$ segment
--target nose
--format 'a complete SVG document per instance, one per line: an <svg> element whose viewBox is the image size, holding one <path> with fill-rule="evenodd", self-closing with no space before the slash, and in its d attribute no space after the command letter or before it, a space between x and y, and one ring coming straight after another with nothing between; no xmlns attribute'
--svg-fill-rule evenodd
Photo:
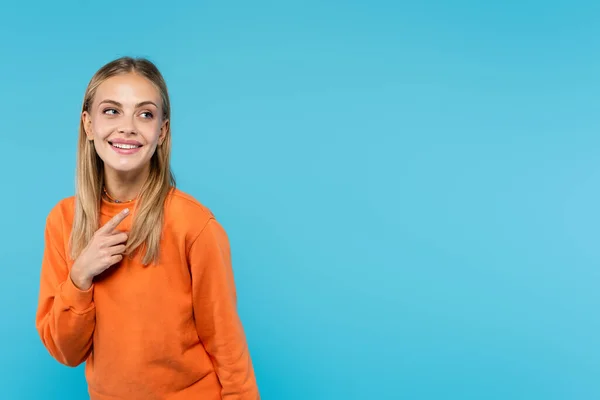
<svg viewBox="0 0 600 400"><path fill-rule="evenodd" d="M118 132L124 134L136 134L136 132L134 128L130 126L125 127L121 126L123 127L118 128Z"/></svg>
<svg viewBox="0 0 600 400"><path fill-rule="evenodd" d="M124 118L121 124L118 128L118 132L120 133L127 134L135 134L136 132L133 122L129 119L128 118Z"/></svg>

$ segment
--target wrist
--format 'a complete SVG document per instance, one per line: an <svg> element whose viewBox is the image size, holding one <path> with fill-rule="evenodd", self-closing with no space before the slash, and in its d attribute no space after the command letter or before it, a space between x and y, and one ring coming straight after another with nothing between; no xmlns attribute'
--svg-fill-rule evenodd
<svg viewBox="0 0 600 400"><path fill-rule="evenodd" d="M77 265L74 265L70 273L70 278L73 283L79 290L86 291L91 287L92 281L88 276L81 272Z"/></svg>

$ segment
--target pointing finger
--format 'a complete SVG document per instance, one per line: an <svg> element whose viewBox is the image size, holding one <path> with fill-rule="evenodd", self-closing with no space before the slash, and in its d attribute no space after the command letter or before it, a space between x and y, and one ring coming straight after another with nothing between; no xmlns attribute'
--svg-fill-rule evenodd
<svg viewBox="0 0 600 400"><path fill-rule="evenodd" d="M129 213L129 209L125 209L116 215L104 225L101 229L103 233L112 233L115 228L122 222Z"/></svg>

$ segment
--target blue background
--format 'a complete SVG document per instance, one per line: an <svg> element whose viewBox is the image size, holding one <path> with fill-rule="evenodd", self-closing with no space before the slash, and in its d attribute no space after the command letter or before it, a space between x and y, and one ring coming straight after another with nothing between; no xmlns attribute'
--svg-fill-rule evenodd
<svg viewBox="0 0 600 400"><path fill-rule="evenodd" d="M231 238L242 315L263 399L316 399L600 399L599 232L600 181L598 99L600 84L600 2L578 1L481 2L477 1L271 1L106 3L81 1L4 3L0 9L1 177L0 384L2 399L84 399L87 393L82 368L70 369L53 361L41 344L34 325L45 216L58 200L72 194L79 111L86 84L99 66L121 55L147 56L159 65L169 85L173 106L173 167L180 187L211 208L226 228Z"/></svg>

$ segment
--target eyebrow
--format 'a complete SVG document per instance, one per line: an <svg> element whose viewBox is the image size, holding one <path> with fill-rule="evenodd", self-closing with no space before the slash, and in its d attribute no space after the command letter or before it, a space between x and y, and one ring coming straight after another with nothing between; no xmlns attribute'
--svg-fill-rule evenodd
<svg viewBox="0 0 600 400"><path fill-rule="evenodd" d="M154 102L150 101L143 101L141 102L136 104L134 108L138 108L147 105L152 105L156 107L157 109L159 108ZM116 101L108 99L106 99L99 103L100 104L106 103L111 104L112 104L119 107L123 107L124 106L120 103Z"/></svg>

